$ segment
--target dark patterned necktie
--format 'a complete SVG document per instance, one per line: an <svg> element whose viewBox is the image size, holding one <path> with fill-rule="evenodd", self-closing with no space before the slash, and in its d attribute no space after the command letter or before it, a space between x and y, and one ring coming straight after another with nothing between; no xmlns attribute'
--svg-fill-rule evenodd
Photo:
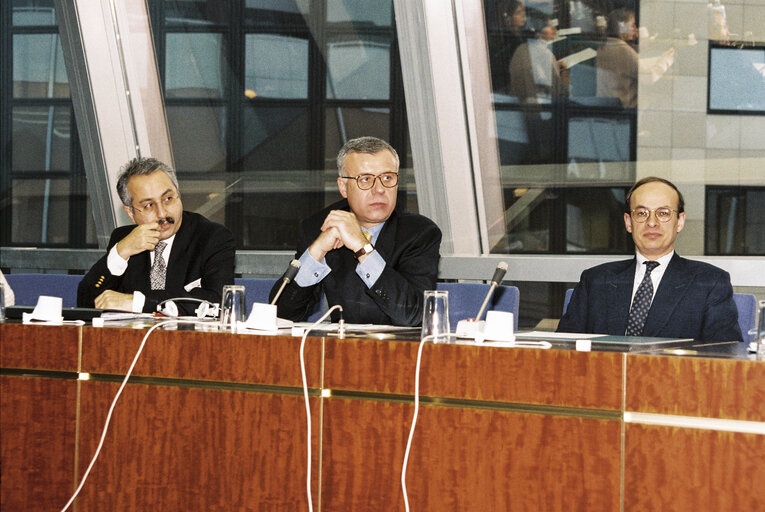
<svg viewBox="0 0 765 512"><path fill-rule="evenodd" d="M167 244L160 240L155 247L154 252L154 261L151 268L150 275L150 285L152 290L165 290L166 266L162 254Z"/></svg>
<svg viewBox="0 0 765 512"><path fill-rule="evenodd" d="M645 261L646 272L637 290L631 306L627 327L625 334L627 336L638 336L642 335L643 329L652 300L653 296L653 286L651 278L651 273L660 263L653 261Z"/></svg>

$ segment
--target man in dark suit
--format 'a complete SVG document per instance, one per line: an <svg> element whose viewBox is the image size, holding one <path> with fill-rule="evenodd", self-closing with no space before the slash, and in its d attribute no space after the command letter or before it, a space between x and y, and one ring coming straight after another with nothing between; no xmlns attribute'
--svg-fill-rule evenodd
<svg viewBox="0 0 765 512"><path fill-rule="evenodd" d="M297 253L301 266L297 276L284 290L277 303L279 317L304 321L324 291L329 305L342 304L344 320L353 323L367 323L412 326L419 325L422 320L423 290L436 289L441 233L438 227L427 218L396 208L399 159L395 150L385 141L372 137L363 137L346 142L337 157L339 176L337 180L339 192L345 199L302 221L299 229ZM274 297L278 282L270 294Z"/></svg>
<svg viewBox="0 0 765 512"><path fill-rule="evenodd" d="M160 302L173 298L192 298L219 304L223 285L234 283L235 246L232 233L222 225L210 221L198 214L184 211L175 173L170 167L152 158L136 158L127 164L118 178L117 190L127 214L136 225L118 227L111 235L106 254L87 273L78 287L78 306L138 312L154 312ZM180 314L192 314L199 305L197 301L175 301Z"/></svg>
<svg viewBox="0 0 765 512"><path fill-rule="evenodd" d="M606 263L584 271L573 293L567 309L558 326L558 332L593 333L618 335L692 338L701 341L743 341L728 273L712 265L683 258L674 252L674 243L685 222L684 201L681 193L670 181L650 176L638 181L626 195L624 220L627 231L631 233L636 247L636 257L630 260Z"/></svg>

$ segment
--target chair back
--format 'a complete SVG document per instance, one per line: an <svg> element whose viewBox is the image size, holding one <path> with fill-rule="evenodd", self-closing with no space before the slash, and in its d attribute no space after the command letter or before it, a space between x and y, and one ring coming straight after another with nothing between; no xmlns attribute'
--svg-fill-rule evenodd
<svg viewBox="0 0 765 512"><path fill-rule="evenodd" d="M235 278L235 284L245 286L246 309L248 317L251 311L253 303L263 303L267 304L269 301L269 293L277 279L272 278Z"/></svg>
<svg viewBox="0 0 765 512"><path fill-rule="evenodd" d="M81 275L28 273L20 273L16 274L4 274L7 281L14 293L16 305L33 306L37 305L38 297L42 295L58 297L62 298L62 307L75 307L77 303L77 287L84 276Z"/></svg>
<svg viewBox="0 0 765 512"><path fill-rule="evenodd" d="M749 335L748 332L755 328L757 312L757 301L755 295L751 294L734 293L733 298L738 311L738 320L739 326L742 332L743 340L748 343L754 340L755 334Z"/></svg>
<svg viewBox="0 0 765 512"><path fill-rule="evenodd" d="M245 286L245 295L247 307L247 316L251 313L253 303L263 303L268 304L270 291L278 279L274 278L235 278L235 284ZM307 320L307 321L312 322L318 319L327 309L325 304L326 300L323 300L314 306Z"/></svg>
<svg viewBox="0 0 765 512"><path fill-rule="evenodd" d="M567 310L567 307L570 301L573 292L573 288L571 288L566 290L564 300L563 310L563 314L565 314Z"/></svg>
<svg viewBox="0 0 765 512"><path fill-rule="evenodd" d="M455 330L459 320L475 318L490 288L490 284L478 283L446 283L438 282L436 289L449 292L449 307L450 329ZM514 327L517 331L518 322L519 290L516 286L499 285L495 290L485 311L494 310L512 312L514 316Z"/></svg>

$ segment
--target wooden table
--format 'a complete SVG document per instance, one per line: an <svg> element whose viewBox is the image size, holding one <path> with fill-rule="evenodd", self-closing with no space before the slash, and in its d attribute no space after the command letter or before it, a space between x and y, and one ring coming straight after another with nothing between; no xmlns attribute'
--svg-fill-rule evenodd
<svg viewBox="0 0 765 512"><path fill-rule="evenodd" d="M540 511L765 510L765 362L753 358L506 348L429 344L424 348L421 375L422 405L409 461L407 485L411 510ZM115 410L101 455L77 500L76 510L152 510L173 511L308 510L305 488L306 428L298 355L300 338L160 329L153 333ZM0 454L1 458L0 507L3 511L58 510L66 503L93 455L112 399L144 335L143 329L27 325L0 323ZM312 408L313 498L315 511L405 510L399 479L412 413L417 342L392 339L341 339L309 338L305 350Z"/></svg>

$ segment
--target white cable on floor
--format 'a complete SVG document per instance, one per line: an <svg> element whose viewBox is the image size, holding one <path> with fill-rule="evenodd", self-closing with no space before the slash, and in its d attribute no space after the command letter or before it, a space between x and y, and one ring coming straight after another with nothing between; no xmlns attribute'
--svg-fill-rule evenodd
<svg viewBox="0 0 765 512"><path fill-rule="evenodd" d="M418 415L419 407L419 379L421 358L423 347L427 341L433 341L435 335L426 335L420 342L416 363L415 382L415 388L414 403L415 407L404 457L401 476L401 483L405 506L405 511L410 512L406 484L406 473L408 460Z"/></svg>

